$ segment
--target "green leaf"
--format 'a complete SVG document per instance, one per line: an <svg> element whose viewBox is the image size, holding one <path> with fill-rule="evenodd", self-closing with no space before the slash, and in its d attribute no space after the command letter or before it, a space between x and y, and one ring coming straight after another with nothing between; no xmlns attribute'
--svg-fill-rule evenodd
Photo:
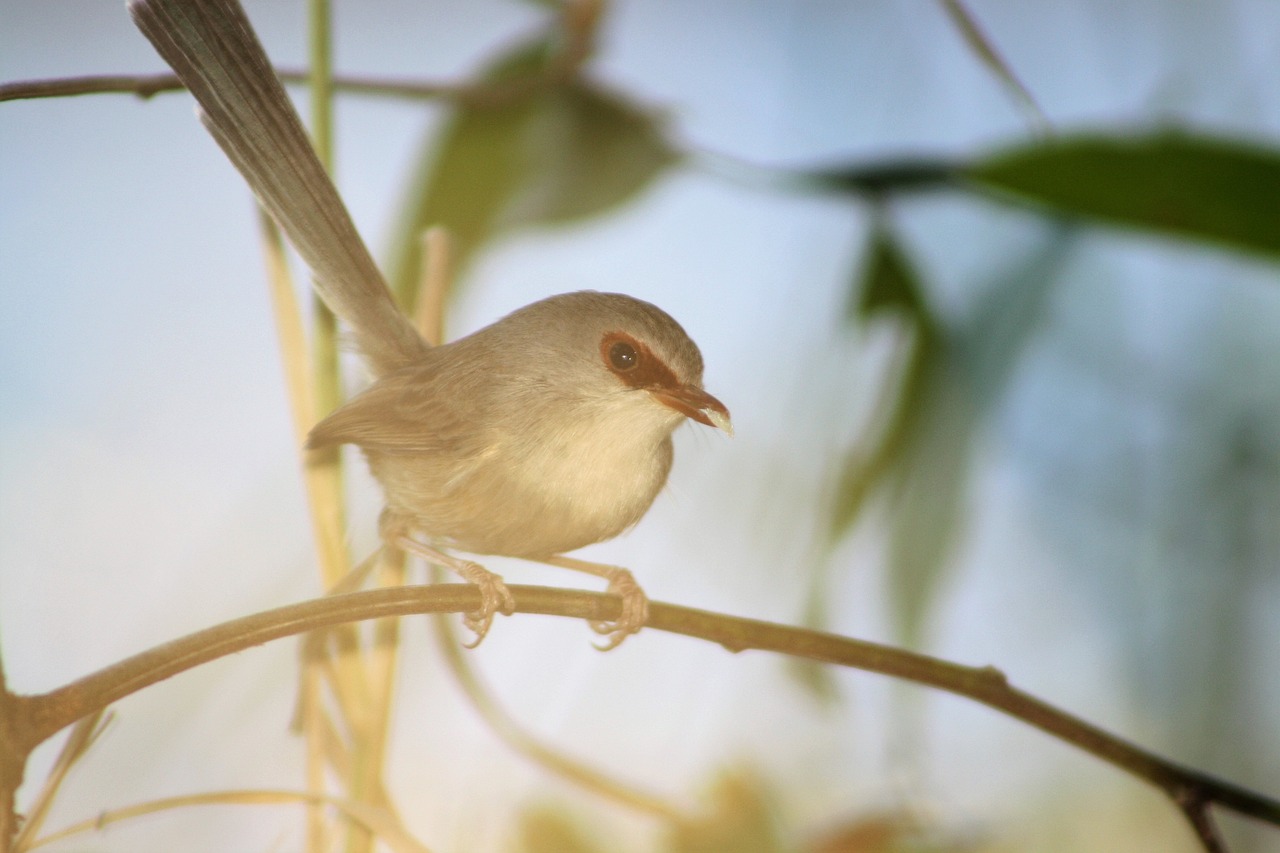
<svg viewBox="0 0 1280 853"><path fill-rule="evenodd" d="M1280 151L1241 142L1173 132L1126 138L1087 136L1063 139L1011 149L980 161L964 172L971 181L1005 195L1067 214L1085 216L1174 236L1201 239L1275 257L1280 256Z"/></svg>
<svg viewBox="0 0 1280 853"><path fill-rule="evenodd" d="M882 228L876 236L853 300L857 317L873 317L890 310L910 319L915 335L903 342L905 363L875 421L842 460L838 484L831 505L827 547L829 553L853 527L872 497L883 497L888 511L888 583L894 621L902 641L913 646L921 641L936 590L945 573L958 533L966 518L966 495L975 446L988 413L998 402L1037 323L1041 308L1072 244L1068 231L1051 232L1042 248L1007 272L980 303L970 326L944 330L927 309L921 284L904 252Z"/></svg>
<svg viewBox="0 0 1280 853"><path fill-rule="evenodd" d="M569 82L546 99L544 106L530 117L523 142L534 166L522 191L500 223L505 227L536 224L557 224L588 218L622 204L646 187L663 170L679 158L668 145L653 116L646 114L619 96L588 82Z"/></svg>
<svg viewBox="0 0 1280 853"><path fill-rule="evenodd" d="M532 109L533 99L527 95L510 99L500 106L485 107L466 105L456 108L438 139L431 134L424 140L415 179L411 182L393 245L391 269L392 287L405 308L411 310L421 271L420 237L427 227L440 224L450 227L456 261L462 263L489 231L503 203L521 181L525 167L520 158L517 143L519 131ZM544 38L518 46L481 76L487 84L511 83L542 72L550 52L550 42Z"/></svg>
<svg viewBox="0 0 1280 853"><path fill-rule="evenodd" d="M937 323L925 300L923 286L914 265L888 228L880 221L873 226L867 258L854 282L846 318L865 324L880 316L896 316L905 322L911 336L906 364L896 388L877 422L871 426L872 436L852 449L844 461L834 500L828 539L833 545L847 533L859 516L867 498L893 468L901 453L915 413L919 411L925 371L936 354Z"/></svg>
<svg viewBox="0 0 1280 853"><path fill-rule="evenodd" d="M866 257L853 281L845 317L847 321L865 325L883 316L897 317L906 328L900 344L901 370L885 379L887 392L870 423L839 462L839 472L829 509L824 546L826 556L810 578L803 623L814 629L825 629L829 623L828 577L834 569L830 555L857 522L871 497L896 481L917 430L917 420L926 409L931 386L926 380L937 369L940 356L940 329L926 301L923 286L913 264L882 218L882 212L877 208ZM823 704L837 699L839 692L828 668L796 662L787 671L810 695Z"/></svg>
<svg viewBox="0 0 1280 853"><path fill-rule="evenodd" d="M901 451L885 484L890 512L888 575L890 598L897 628L904 644L918 648L924 638L934 598L951 560L958 534L968 517L967 497L975 453L990 414L1000 402L1028 344L1039 328L1043 309L1073 244L1071 232L1057 229L1026 258L1011 266L985 295L969 325L933 338L920 363L910 416L904 424Z"/></svg>
<svg viewBox="0 0 1280 853"><path fill-rule="evenodd" d="M564 82L539 79L552 55L549 40L539 39L516 48L482 76L490 84L528 82L528 87L489 101L479 100L458 105L440 135L427 138L401 221L393 253L392 282L403 304L409 305L417 286L420 263L419 235L430 225L446 225L453 238L455 268L461 271L486 242L502 231L538 224L559 224L598 215L631 199L677 158L653 116L596 84L576 78Z"/></svg>
<svg viewBox="0 0 1280 853"><path fill-rule="evenodd" d="M850 450L843 461L831 512L828 540L832 547L849 532L860 516L870 497L896 470L916 431L916 422L923 411L932 388L928 378L938 369L937 363L941 355L937 339L930 335L919 335L910 342L906 366L887 410L872 429L878 430L870 439L870 447L861 442Z"/></svg>
<svg viewBox="0 0 1280 853"><path fill-rule="evenodd" d="M882 225L875 225L867 258L855 283L848 313L849 319L865 322L882 313L899 314L917 326L932 328L934 323L923 296L920 279L912 263L891 233Z"/></svg>

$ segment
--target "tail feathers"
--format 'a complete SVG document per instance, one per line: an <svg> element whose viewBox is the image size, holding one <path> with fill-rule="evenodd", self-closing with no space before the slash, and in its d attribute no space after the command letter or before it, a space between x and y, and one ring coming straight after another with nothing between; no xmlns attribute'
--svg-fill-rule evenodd
<svg viewBox="0 0 1280 853"><path fill-rule="evenodd" d="M315 154L301 122L237 0L130 0L129 8L135 22L199 102L201 120L312 271L317 292L330 308L352 328L358 346L379 376L419 359L429 347L397 306L328 175Z"/></svg>

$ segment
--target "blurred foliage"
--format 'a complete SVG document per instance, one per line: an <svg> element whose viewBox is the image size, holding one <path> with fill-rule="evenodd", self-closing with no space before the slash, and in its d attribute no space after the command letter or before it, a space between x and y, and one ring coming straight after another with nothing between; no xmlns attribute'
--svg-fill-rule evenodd
<svg viewBox="0 0 1280 853"><path fill-rule="evenodd" d="M826 531L826 561L812 577L804 617L805 624L822 628L828 624L827 599L827 576L833 569L830 552L852 528L874 488L885 481L900 459L911 429L911 420L924 409L920 398L928 365L937 359L938 328L914 265L886 223L884 211L878 207L864 263L853 279L846 311L846 322L861 328L883 319L898 325L905 339L899 353L897 376L886 381L893 386L890 397L874 413L874 422L862 433L840 464ZM811 661L791 661L788 668L812 695L827 702L837 696L831 668Z"/></svg>
<svg viewBox="0 0 1280 853"><path fill-rule="evenodd" d="M891 814L866 816L829 830L809 846L807 853L894 853L902 848L900 842L905 832L903 824L899 817Z"/></svg>
<svg viewBox="0 0 1280 853"><path fill-rule="evenodd" d="M908 339L899 387L885 410L875 413L880 420L871 448L851 453L843 465L832 511L830 534L833 539L842 538L860 513L871 487L883 477L900 457L911 419L919 412L923 378L930 363L936 361L939 333L938 323L927 303L920 278L912 262L884 222L882 214L873 230L865 263L854 279L846 320L858 326L867 326L878 320L888 319L897 323Z"/></svg>
<svg viewBox="0 0 1280 853"><path fill-rule="evenodd" d="M846 319L861 329L888 322L900 329L902 342L880 408L840 461L828 515L826 550L829 555L858 523L874 496L882 498L890 516L887 573L895 622L905 643L918 644L961 521L974 442L980 425L1007 380L1033 324L1028 313L1041 303L1060 254L1061 231L1039 257L1012 271L968 327L945 327L929 304L927 288L910 253L888 225L884 202L898 194L939 189L996 196L1058 217L1098 220L1280 257L1280 152L1190 133L1162 133L1072 136L1023 143L965 163L922 160L816 170L783 185L791 191L838 191L860 201L871 199L876 214L865 261L854 276ZM456 266L462 271L488 241L510 229L585 220L608 212L633 198L683 157L652 115L576 73L563 73L562 38L554 32L527 40L497 59L481 77L493 95L460 101L440 133L427 139L394 247L393 284L407 307L417 291L421 232L431 225L445 224L453 234ZM818 573L808 602L806 623L825 625L825 577ZM797 664L798 674L818 696L835 695L822 669ZM982 61L1006 68L1005 84L1021 87L977 29L966 35L986 50ZM948 7L976 28L966 8Z"/></svg>
<svg viewBox="0 0 1280 853"><path fill-rule="evenodd" d="M561 73L562 57L556 36L540 36L509 51L481 76L494 89L491 97L470 99L456 106L443 131L425 140L416 179L412 181L393 247L391 281L401 303L411 310L421 263L419 237L429 226L446 225L453 237L455 268L463 271L481 245L501 232L521 227L567 223L600 215L631 199L680 158L666 141L655 118L620 96L574 74Z"/></svg>
<svg viewBox="0 0 1280 853"><path fill-rule="evenodd" d="M957 853L978 850L982 847L928 824L910 810L865 812L825 826L820 831L788 829L783 820L784 804L760 773L744 768L722 771L711 780L705 809L694 817L670 824L664 838L653 847L665 853ZM625 846L601 842L570 810L542 803L525 810L520 816L519 849L522 853L611 853Z"/></svg>
<svg viewBox="0 0 1280 853"><path fill-rule="evenodd" d="M524 853L607 853L609 848L598 845L589 838L589 833L579 827L568 812L548 805L539 805L524 811L520 817L519 849Z"/></svg>
<svg viewBox="0 0 1280 853"><path fill-rule="evenodd" d="M777 816L780 806L758 774L744 770L724 771L713 779L709 793L709 807L699 815L670 825L665 838L656 848L671 853L786 853L794 849L785 843ZM521 852L526 853L609 853L619 847L588 840L589 833L581 828L569 812L548 806L539 806L525 812L521 818Z"/></svg>
<svg viewBox="0 0 1280 853"><path fill-rule="evenodd" d="M937 586L944 576L957 529L964 517L968 475L980 425L1002 395L1065 255L1070 233L1054 229L1033 256L1017 261L993 287L965 326L944 326L928 304L926 287L907 251L881 219L873 231L867 258L854 280L847 317L859 326L890 320L900 329L899 361L886 381L891 389L868 428L859 435L841 462L829 518L827 545L829 555L862 517L872 497L881 496L889 516L887 576L895 625L907 645L919 645ZM818 625L826 622L818 593L810 610Z"/></svg>
<svg viewBox="0 0 1280 853"><path fill-rule="evenodd" d="M896 331L896 351L883 378L883 399L834 465L834 484L817 510L826 516L825 572L833 571L835 550L876 509L885 515L885 573L892 619L902 643L922 646L932 608L967 516L971 473L986 423L1002 399L1073 244L1071 223L1099 223L1137 229L1180 241L1195 240L1280 259L1280 151L1201 134L1163 130L1034 139L959 160L897 159L804 172L766 185L783 192L840 193L856 204L870 204L873 216L864 259L852 276L844 320L862 332L888 324ZM686 157L657 119L620 94L606 90L564 63L562 34L552 32L526 40L494 61L481 77L490 94L455 102L442 128L425 140L394 245L393 284L406 307L416 292L422 230L441 223L451 230L460 274L496 238L515 229L586 221L626 204ZM984 295L962 321L940 316L913 250L897 235L888 213L893 200L920 191L943 191L1013 204L1046 221L1045 238L1028 256L1010 259L992 282L973 282ZM713 808L701 819L671 831L671 851L771 851L785 848L763 787L745 776L725 776L715 787ZM542 811L527 816L523 826L525 850L602 850L564 816ZM867 817L833 836L825 850L934 849L900 834L898 825ZM965 23L971 48L1035 111L1034 102L961 3L947 5ZM793 671L813 694L830 700L837 695L830 673L822 667L792 662ZM822 628L828 621L828 576L817 572L808 602L805 623Z"/></svg>
<svg viewBox="0 0 1280 853"><path fill-rule="evenodd" d="M1064 214L1101 219L1118 224L1153 230L1174 237L1188 237L1222 243L1230 247L1280 258L1280 152L1236 141L1167 130L1149 135L1076 136L1016 147L978 160L962 172L977 184Z"/></svg>
<svg viewBox="0 0 1280 853"><path fill-rule="evenodd" d="M777 800L757 773L743 770L725 772L715 779L709 792L710 808L697 818L673 827L666 849L672 853L783 853L790 848L784 843Z"/></svg>
<svg viewBox="0 0 1280 853"><path fill-rule="evenodd" d="M1280 257L1280 152L1210 137L1164 131L1146 135L1082 136L1027 143L963 164L922 161L828 169L809 173L815 183L874 203L875 217L865 261L854 277L846 320L863 329L887 321L899 328L901 341L881 405L842 459L829 511L828 554L857 525L873 496L882 495L891 516L887 573L894 617L904 643L918 643L962 513L969 466L978 426L1003 387L1033 326L1029 311L1043 299L1058 249L1010 274L966 328L944 327L928 304L927 289L908 251L887 226L882 203L894 193L943 188L991 193L1065 219L1098 220ZM822 626L825 579L818 578L808 606L807 623ZM802 672L802 680L822 696L829 692L820 672Z"/></svg>
<svg viewBox="0 0 1280 853"><path fill-rule="evenodd" d="M972 853L985 848L972 842L946 837L921 825L919 816L905 811L895 812L888 811L861 815L830 828L802 847L803 853L961 853L966 850Z"/></svg>
<svg viewBox="0 0 1280 853"><path fill-rule="evenodd" d="M1280 148L1184 130L1166 129L1142 133L1122 132L1067 135L1019 143L965 160L897 159L810 169L779 185L795 191L833 191L875 201L921 191L969 191L1025 206L1052 217L1092 220L1149 231L1177 240L1194 239L1272 258L1280 257Z"/></svg>

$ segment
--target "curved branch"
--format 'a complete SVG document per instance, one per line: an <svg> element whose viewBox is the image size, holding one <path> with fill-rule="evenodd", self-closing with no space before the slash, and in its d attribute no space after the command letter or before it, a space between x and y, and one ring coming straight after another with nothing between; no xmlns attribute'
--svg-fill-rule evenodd
<svg viewBox="0 0 1280 853"><path fill-rule="evenodd" d="M675 823L685 820L686 816L676 807L666 802L658 795L611 776L545 744L528 731L497 702L467 660L464 647L451 621L441 613L432 618L442 654L456 682L476 713L484 719L496 736L515 752L523 755L546 771L557 775L582 788L626 806Z"/></svg>
<svg viewBox="0 0 1280 853"><path fill-rule="evenodd" d="M1159 787L1190 816L1202 816L1206 804L1217 804L1280 827L1280 801L1163 758L1011 686L1001 671L991 667L971 667L863 640L652 601L647 627L718 643L733 652L764 650L884 674L965 696L1029 724ZM432 612L470 612L480 607L480 592L472 585L446 584L371 590L312 600L233 620L150 649L43 695L7 697L14 743L28 751L65 726L136 691L211 660L280 638L354 621ZM517 611L596 621L614 621L620 614L620 599L613 595L543 587L510 585Z"/></svg>

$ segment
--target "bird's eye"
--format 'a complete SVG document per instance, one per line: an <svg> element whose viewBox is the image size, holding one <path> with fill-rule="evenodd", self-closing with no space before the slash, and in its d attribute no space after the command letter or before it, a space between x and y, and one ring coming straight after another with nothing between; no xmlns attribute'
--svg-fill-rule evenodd
<svg viewBox="0 0 1280 853"><path fill-rule="evenodd" d="M633 369L639 364L639 358L635 347L624 341L617 341L609 348L608 357L613 368L619 371L628 371Z"/></svg>

